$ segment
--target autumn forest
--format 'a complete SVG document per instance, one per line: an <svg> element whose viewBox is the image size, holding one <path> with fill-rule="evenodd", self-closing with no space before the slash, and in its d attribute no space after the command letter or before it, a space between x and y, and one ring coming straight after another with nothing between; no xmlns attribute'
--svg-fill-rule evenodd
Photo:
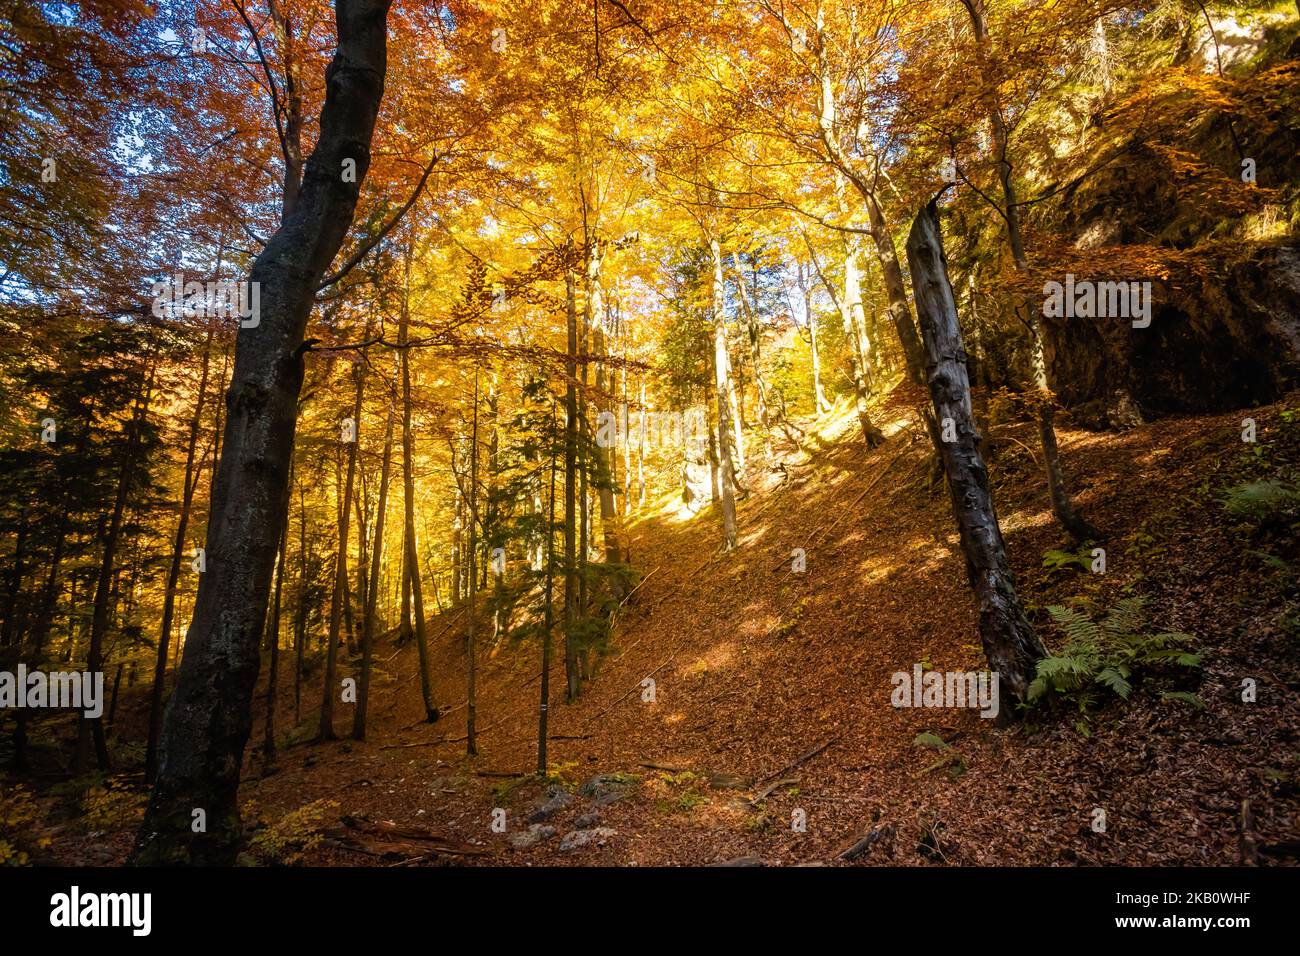
<svg viewBox="0 0 1300 956"><path fill-rule="evenodd" d="M479 868L484 867L1293 867L1300 856L1300 10L1293 0L534 0L69 0L0 0L0 867ZM76 888L51 925L110 925ZM1136 912L1111 890L1106 918Z"/></svg>

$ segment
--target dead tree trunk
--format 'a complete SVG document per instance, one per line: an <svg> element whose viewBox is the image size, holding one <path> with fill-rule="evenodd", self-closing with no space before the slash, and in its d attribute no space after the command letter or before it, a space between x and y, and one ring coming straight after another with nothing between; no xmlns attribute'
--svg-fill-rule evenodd
<svg viewBox="0 0 1300 956"><path fill-rule="evenodd" d="M936 441L936 450L943 461L969 579L979 604L981 642L991 669L999 675L1002 691L1009 691L1013 701L1024 701L1037 662L1046 652L1021 607L989 488L988 475L980 450L980 437L974 424L964 349L940 234L936 206L933 200L916 218L907 241L907 254L924 345L928 384L939 429L954 439ZM1003 705L998 718L1001 723L1010 718L1012 709Z"/></svg>
<svg viewBox="0 0 1300 956"><path fill-rule="evenodd" d="M261 288L259 323L239 329L221 460L214 485L207 545L208 569L201 580L176 687L165 715L158 779L139 834L132 861L231 865L238 851L241 833L237 796L243 754L252 726L251 702L260 662L260 642L285 506L299 392L303 381L304 330L321 280L340 247L353 218L384 87L389 0L336 0L337 50L328 70L317 144L305 168L303 182L292 210L256 259L249 278ZM204 810L205 828L195 827L195 810Z"/></svg>

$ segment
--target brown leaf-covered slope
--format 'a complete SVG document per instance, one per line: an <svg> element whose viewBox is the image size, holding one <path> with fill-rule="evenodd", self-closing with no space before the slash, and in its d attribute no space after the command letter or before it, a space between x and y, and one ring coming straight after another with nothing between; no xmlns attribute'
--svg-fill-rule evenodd
<svg viewBox="0 0 1300 956"><path fill-rule="evenodd" d="M310 801L329 800L328 815L422 827L487 854L398 853L386 859L478 865L675 865L741 861L783 865L823 863L851 864L1216 864L1294 862L1298 835L1296 627L1285 622L1283 587L1251 552L1261 545L1225 521L1217 495L1229 484L1300 461L1299 429L1275 407L1250 411L1261 425L1255 447L1240 441L1241 414L1166 420L1119 434L1062 430L1066 465L1085 513L1107 532L1107 573L1044 570L1044 551L1065 546L1050 515L1028 433L1013 425L995 429L994 495L1022 596L1051 651L1063 642L1043 609L1081 595L1103 608L1130 594L1146 595L1157 628L1195 633L1205 660L1196 690L1205 709L1139 691L1129 703L1103 709L1085 737L1067 721L1002 731L973 711L893 708L890 676L923 661L942 671L982 668L975 612L945 494L929 492L925 433L898 394L879 413L890 441L869 453L857 437L851 414L832 415L810 428L802 450L775 436L770 451L754 448L737 552L722 554L717 516L681 517L671 505L631 525L633 562L646 579L619 616L611 645L576 705L563 703L562 657L553 664L550 757L553 780L566 790L530 837L528 815L555 793L534 779L539 652L535 642L485 645L479 673L479 757L464 757L464 614L452 611L431 620L436 701L452 710L435 725L424 724L413 648L380 647L370 741L291 746L280 754L280 771L259 780L255 753L242 792L248 823L273 822ZM306 856L314 864L372 864L381 859L329 839ZM927 731L951 745L940 752L915 743ZM1245 676L1258 682L1256 703L1239 699ZM806 550L806 572L791 570L794 548ZM494 808L505 809L506 832L492 831ZM655 680L654 702L644 702L641 681ZM1097 808L1105 811L1106 832L1094 831Z"/></svg>

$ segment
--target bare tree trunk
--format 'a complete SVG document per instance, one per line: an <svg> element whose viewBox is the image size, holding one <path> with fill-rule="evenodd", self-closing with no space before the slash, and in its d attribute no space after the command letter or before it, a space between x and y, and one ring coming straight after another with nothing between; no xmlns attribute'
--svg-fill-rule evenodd
<svg viewBox="0 0 1300 956"><path fill-rule="evenodd" d="M806 321L808 326L814 391L814 402L817 413L822 414L829 410L830 404L826 398L821 381L819 349L817 338L817 321L813 310L812 293L812 285L804 263L799 263L797 269L798 282L802 296Z"/></svg>
<svg viewBox="0 0 1300 956"><path fill-rule="evenodd" d="M298 398L303 378L303 335L320 280L340 247L353 218L360 185L369 166L369 148L385 83L388 0L335 0L338 48L329 68L318 139L292 210L256 259L249 279L260 286L260 322L239 330L222 457L215 482L207 542L208 570L202 577L176 688L166 711L158 777L132 856L134 862L228 864L235 860L241 836L237 793L243 754L252 724L251 704L260 660L260 641L286 499ZM195 809L204 810L205 828L195 828Z"/></svg>
<svg viewBox="0 0 1300 956"><path fill-rule="evenodd" d="M1014 702L1024 701L1038 661L1046 654L1019 601L988 484L988 475L980 450L980 437L974 425L964 349L939 229L936 204L932 201L915 219L907 244L908 259L925 347L928 382L937 422L950 423L957 440L935 442L947 475L953 511L959 530L968 578L979 604L981 641L992 671L999 675L1001 688L1010 692ZM1012 717L1012 707L1003 705L997 718L1004 723Z"/></svg>

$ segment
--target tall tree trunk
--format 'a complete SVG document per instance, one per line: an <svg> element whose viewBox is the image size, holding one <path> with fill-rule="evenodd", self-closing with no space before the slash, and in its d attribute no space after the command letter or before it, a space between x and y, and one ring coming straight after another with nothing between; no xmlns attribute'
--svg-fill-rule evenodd
<svg viewBox="0 0 1300 956"><path fill-rule="evenodd" d="M808 326L811 357L815 409L819 415L829 410L830 404L826 399L821 380L819 350L817 336L817 320L813 309L811 280L803 263L799 263L797 268L798 282L802 296L806 321Z"/></svg>
<svg viewBox="0 0 1300 956"><path fill-rule="evenodd" d="M295 611L295 726L301 721L302 680L304 669L304 648L306 636L307 608L307 556L305 494L300 478L298 482L300 523L299 532L299 579L298 598Z"/></svg>
<svg viewBox="0 0 1300 956"><path fill-rule="evenodd" d="M142 377L141 391L126 430L113 509L103 539L103 549L95 588L90 638L86 668L92 675L103 671L103 642L110 622L110 601L123 520L129 494L136 477L137 453L151 401L156 368L151 361L148 370ZM109 757L101 717L90 718L82 714L78 721L78 741L73 771L78 775L86 771L88 762L88 746L92 737L99 770L109 770Z"/></svg>
<svg viewBox="0 0 1300 956"><path fill-rule="evenodd" d="M157 770L158 746L161 733L166 674L177 587L180 575L191 509L198 479L196 468L196 452L209 373L213 329L211 325L207 333L195 406L190 420L180 510L165 587L161 626L157 649L150 703L150 716L146 750L145 777L147 782L154 781Z"/></svg>
<svg viewBox="0 0 1300 956"><path fill-rule="evenodd" d="M578 415L576 390L577 357L576 281L572 270L567 270L566 275L567 330L566 374L565 485L564 535L565 539L565 657L566 699L571 703L579 696L577 661L578 586L575 519L577 487L577 465Z"/></svg>
<svg viewBox="0 0 1300 956"><path fill-rule="evenodd" d="M420 672L422 696L427 722L435 722L439 716L439 711L434 702L429 667L422 584L418 556L415 517L415 493L410 364L409 359L410 349L406 347L409 335L409 311L410 249L408 245L405 260L405 278L398 336L401 366L403 410L402 416L403 444L404 514L404 562L408 571L403 590L409 589L414 609L414 627ZM408 607L404 593L401 615L403 621L409 620Z"/></svg>
<svg viewBox="0 0 1300 956"><path fill-rule="evenodd" d="M590 330L593 354L596 361L596 405L598 412L608 412L612 406L610 398L612 393L611 376L605 361L607 356L606 317L600 271L602 260L599 243L592 241L588 261L585 318L585 327ZM612 482L612 449L597 444L595 453L597 461L597 486L605 560L608 565L622 562L618 519Z"/></svg>
<svg viewBox="0 0 1300 956"><path fill-rule="evenodd" d="M883 434L870 418L868 402L871 390L871 363L870 346L863 323L859 273L857 265L857 243L850 235L846 240L846 249L844 262L844 287L840 305L846 336L849 340L855 389L856 409L867 447L874 448L885 442Z"/></svg>
<svg viewBox="0 0 1300 956"><path fill-rule="evenodd" d="M557 470L556 433L557 418L553 401L552 408L550 438L551 451L546 550L546 573L544 595L542 650L542 665L538 727L538 755L537 772L539 776L545 776L547 765L547 740L550 691L549 686L553 617L555 503L556 474Z"/></svg>
<svg viewBox="0 0 1300 956"><path fill-rule="evenodd" d="M713 266L711 303L714 344L714 380L718 418L718 454L720 473L718 483L722 506L724 550L735 549L738 540L735 501L733 491L734 470L728 423L730 418L728 396L728 360L724 310L725 306L720 243L716 237L710 237Z"/></svg>
<svg viewBox="0 0 1300 956"><path fill-rule="evenodd" d="M339 518L336 559L326 650L326 664L318 734L318 740L337 740L333 724L333 709L337 671L337 660L343 604L348 591L348 562L350 503L352 499L359 451L361 419L364 391L364 363L358 358L353 369L355 384L352 418L351 440L348 444L347 470L343 488L339 490ZM371 325L367 322L367 332Z"/></svg>
<svg viewBox="0 0 1300 956"><path fill-rule="evenodd" d="M865 442L869 448L878 447L884 440L883 432L871 421L869 412L867 379L862 366L862 349L854 314L848 294L856 284L856 277L851 284L849 272L856 269L851 251L845 254L845 294L838 293L828 277L823 271L810 243L805 236L812 264L822 284L840 315L848 347L854 391L855 407Z"/></svg>
<svg viewBox="0 0 1300 956"><path fill-rule="evenodd" d="M475 374L473 420L471 439L471 452L469 494L469 574L470 584L466 646L467 672L467 754L473 756L477 754L476 734L476 649L475 642L477 581L476 576L478 518L477 489L479 396L478 371L476 367Z"/></svg>
<svg viewBox="0 0 1300 956"><path fill-rule="evenodd" d="M750 349L750 360L759 410L760 422L765 429L769 427L766 391L766 387L761 368L761 327L758 317L758 299L757 268L753 272L754 286L754 298L752 304L748 297L743 273L737 264L735 271L738 295L746 321L746 328Z"/></svg>
<svg viewBox="0 0 1300 956"><path fill-rule="evenodd" d="M369 585L362 625L361 650L362 660L357 689L357 697L354 715L352 739L365 740L368 709L368 692L374 643L376 638L376 605L380 588L379 577L383 559L384 530L390 475L395 414L394 402L390 399L383 448L378 502L374 526L374 538L371 557ZM326 687L326 697L332 693L332 688Z"/></svg>
<svg viewBox="0 0 1300 956"><path fill-rule="evenodd" d="M974 425L964 349L933 200L915 219L907 244L908 261L924 340L929 388L937 422L951 421L956 440L935 442L947 475L953 511L958 525L968 578L979 604L981 642L991 669L999 675L1002 691L1010 691L1012 702L1024 701L1038 661L1046 654L1020 603L990 492L987 472L980 450L980 437ZM1012 717L1013 708L1002 702L998 718L1003 724Z"/></svg>
<svg viewBox="0 0 1300 956"><path fill-rule="evenodd" d="M1045 328L1038 309L1027 297L1018 302L1017 309L1031 334L1031 368L1037 393L1038 423L1041 444L1044 454L1044 469L1053 513L1064 530L1079 542L1099 538L1099 533L1077 511L1065 481L1054 424L1055 414L1055 398L1050 385L1045 350ZM1021 212L1013 177L1013 166L1009 153L1009 132L995 94L990 91L986 102L1003 201L1001 212L1016 271L1024 273L1028 267L1020 218ZM977 41L983 46L989 41L982 0L961 0L968 11Z"/></svg>
<svg viewBox="0 0 1300 956"><path fill-rule="evenodd" d="M263 776L274 771L277 760L276 735L276 724L275 720L278 688L280 645L280 627L284 571L287 556L288 518L287 513L281 534L268 632L270 647L270 656L266 700L266 715L263 750Z"/></svg>
<svg viewBox="0 0 1300 956"><path fill-rule="evenodd" d="M251 704L260 660L259 647L285 505L298 399L303 379L303 336L318 285L346 236L369 163L369 148L385 83L388 0L335 0L338 49L329 68L318 139L293 208L254 262L249 278L260 285L260 322L239 330L223 452L215 482L207 542L208 571L202 576L176 687L166 712L158 776L132 858L135 862L229 864L235 860L241 837L237 792L244 749L251 729ZM203 810L206 826L197 832L194 810Z"/></svg>

